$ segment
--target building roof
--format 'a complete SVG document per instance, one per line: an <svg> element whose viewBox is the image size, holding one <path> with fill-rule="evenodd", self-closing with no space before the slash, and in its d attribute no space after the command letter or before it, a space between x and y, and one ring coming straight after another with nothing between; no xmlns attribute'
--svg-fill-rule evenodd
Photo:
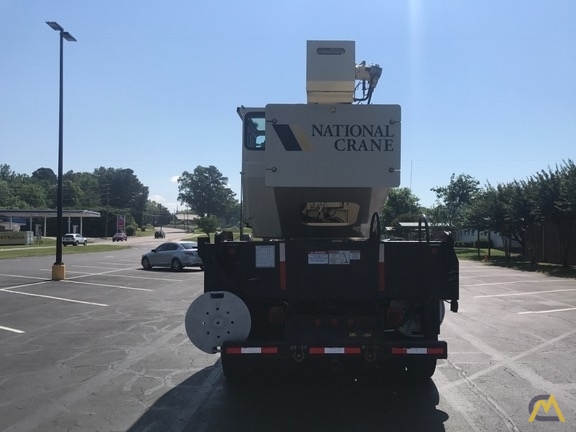
<svg viewBox="0 0 576 432"><path fill-rule="evenodd" d="M191 213L176 213L175 216L177 220L185 221L192 221L199 218L199 216L195 214Z"/></svg>
<svg viewBox="0 0 576 432"><path fill-rule="evenodd" d="M27 218L32 217L44 217L46 218L57 217L57 210L49 209L40 209L20 210L16 210L0 209L0 216L13 217L23 217ZM84 210L63 210L62 214L65 217L100 217L100 213L92 211Z"/></svg>

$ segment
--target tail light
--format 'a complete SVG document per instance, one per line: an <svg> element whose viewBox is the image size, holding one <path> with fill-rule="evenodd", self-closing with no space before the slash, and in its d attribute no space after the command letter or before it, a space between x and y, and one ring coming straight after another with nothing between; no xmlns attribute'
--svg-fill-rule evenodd
<svg viewBox="0 0 576 432"><path fill-rule="evenodd" d="M389 306L386 312L386 318L387 324L393 328L398 328L405 319L406 315L407 306L404 302L398 301L392 301Z"/></svg>

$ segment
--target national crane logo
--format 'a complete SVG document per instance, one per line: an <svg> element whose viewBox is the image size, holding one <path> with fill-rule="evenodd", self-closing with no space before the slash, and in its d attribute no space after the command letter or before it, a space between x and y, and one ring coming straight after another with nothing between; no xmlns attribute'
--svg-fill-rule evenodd
<svg viewBox="0 0 576 432"><path fill-rule="evenodd" d="M310 142L310 139L319 138L325 138L330 139L333 149L339 152L390 152L394 151L394 141L395 135L391 130L391 125L342 124L312 124L309 132L305 131L300 125L274 124L273 127L283 146L286 151L313 151L313 147Z"/></svg>
<svg viewBox="0 0 576 432"><path fill-rule="evenodd" d="M312 137L320 136L325 137L336 138L333 142L334 148L338 151L367 151L371 152L378 151L393 151L394 135L390 130L390 125L384 125L336 124L330 125L316 124L312 124Z"/></svg>

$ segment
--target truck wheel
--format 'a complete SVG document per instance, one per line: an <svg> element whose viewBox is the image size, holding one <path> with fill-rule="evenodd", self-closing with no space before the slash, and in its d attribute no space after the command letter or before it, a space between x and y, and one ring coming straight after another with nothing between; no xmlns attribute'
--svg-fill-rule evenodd
<svg viewBox="0 0 576 432"><path fill-rule="evenodd" d="M386 385L395 384L402 381L405 377L406 368L404 362L390 361L383 361L379 367L379 377Z"/></svg>
<svg viewBox="0 0 576 432"><path fill-rule="evenodd" d="M246 359L239 356L221 355L222 368L224 375L228 381L233 383L237 383L245 381L249 378L250 374L250 369Z"/></svg>
<svg viewBox="0 0 576 432"><path fill-rule="evenodd" d="M412 363L408 364L407 368L409 376L416 381L421 382L426 382L431 379L435 372L437 360L435 359L419 359L419 361L415 361Z"/></svg>

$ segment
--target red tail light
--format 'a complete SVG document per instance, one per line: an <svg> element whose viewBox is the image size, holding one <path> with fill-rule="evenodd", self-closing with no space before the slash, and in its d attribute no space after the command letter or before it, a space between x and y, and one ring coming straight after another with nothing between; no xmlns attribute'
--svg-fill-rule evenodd
<svg viewBox="0 0 576 432"><path fill-rule="evenodd" d="M405 318L406 307L403 303L392 301L389 306L386 312L386 320L388 325L394 327L399 327Z"/></svg>

